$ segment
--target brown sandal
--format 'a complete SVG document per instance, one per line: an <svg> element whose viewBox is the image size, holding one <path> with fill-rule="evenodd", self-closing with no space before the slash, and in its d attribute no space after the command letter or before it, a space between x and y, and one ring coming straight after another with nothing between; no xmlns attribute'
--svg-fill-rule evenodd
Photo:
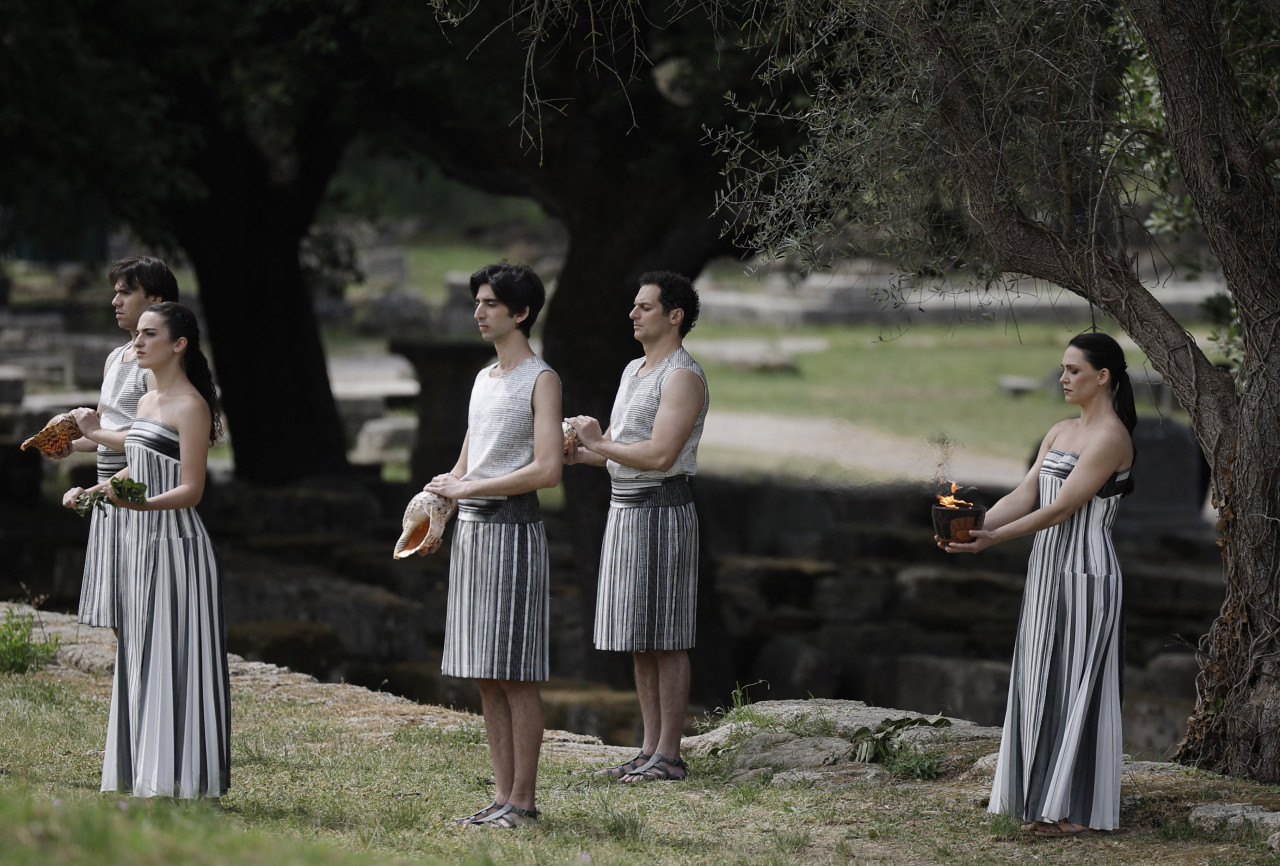
<svg viewBox="0 0 1280 866"><path fill-rule="evenodd" d="M1094 832L1091 828L1062 819L1053 823L1037 822L1033 831L1035 835L1039 836L1061 838L1088 835Z"/></svg>

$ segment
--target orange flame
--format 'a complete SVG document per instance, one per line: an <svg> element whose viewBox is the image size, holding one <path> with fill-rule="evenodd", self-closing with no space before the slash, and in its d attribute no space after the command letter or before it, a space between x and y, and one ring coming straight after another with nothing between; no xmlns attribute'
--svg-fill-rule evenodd
<svg viewBox="0 0 1280 866"><path fill-rule="evenodd" d="M950 495L936 494L938 504L947 508L958 508L961 506L972 507L972 503L962 500L957 499L954 495L959 489L958 485L954 482L950 482Z"/></svg>

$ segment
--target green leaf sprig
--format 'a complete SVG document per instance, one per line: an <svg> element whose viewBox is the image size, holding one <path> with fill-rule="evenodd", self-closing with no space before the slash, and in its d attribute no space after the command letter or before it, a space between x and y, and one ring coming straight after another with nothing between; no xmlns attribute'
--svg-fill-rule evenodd
<svg viewBox="0 0 1280 866"><path fill-rule="evenodd" d="M109 481L113 490L119 499L136 504L145 504L146 500L145 493L147 484L129 479L113 478ZM74 504L75 511L81 516L87 516L96 507L105 513L107 504L112 504L105 490L99 490L92 493L83 493L78 496Z"/></svg>

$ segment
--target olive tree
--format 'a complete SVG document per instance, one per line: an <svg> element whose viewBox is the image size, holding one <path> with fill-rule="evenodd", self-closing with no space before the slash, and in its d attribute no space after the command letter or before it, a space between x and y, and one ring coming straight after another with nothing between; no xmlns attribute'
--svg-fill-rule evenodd
<svg viewBox="0 0 1280 866"><path fill-rule="evenodd" d="M896 252L907 275L928 276L932 290L906 279L899 291L970 291L996 303L1012 282L1028 278L1062 287L1086 299L1132 337L1189 412L1194 432L1212 468L1212 502L1217 509L1227 595L1221 613L1201 645L1197 704L1178 758L1210 770L1280 780L1280 193L1277 187L1280 7L1273 3L1148 0L1009 0L848 0L836 3L790 0L752 7L774 59L762 73L775 78L802 72L813 81L805 100L779 110L742 105L754 117L783 116L803 126L809 142L791 156L760 147L749 132L723 132L717 138L737 166L722 204L755 227L750 239L762 249L815 261L851 246ZM1161 301L1160 286L1144 276L1134 242L1156 225L1201 227L1237 311L1243 363L1235 374L1214 364Z"/></svg>

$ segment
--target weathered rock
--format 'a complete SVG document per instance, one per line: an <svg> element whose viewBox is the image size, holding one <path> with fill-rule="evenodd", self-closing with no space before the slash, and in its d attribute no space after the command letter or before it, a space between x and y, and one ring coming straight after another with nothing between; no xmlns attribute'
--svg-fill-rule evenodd
<svg viewBox="0 0 1280 866"><path fill-rule="evenodd" d="M803 784L822 789L842 788L850 783L874 781L887 778L889 774L883 767L874 764L854 762L816 768L797 768L774 774L770 781L774 786Z"/></svg>
<svg viewBox="0 0 1280 866"><path fill-rule="evenodd" d="M989 775L994 775L997 767L999 756L998 751L984 756L975 761L971 768L972 772Z"/></svg>
<svg viewBox="0 0 1280 866"><path fill-rule="evenodd" d="M763 732L750 738L738 748L736 765L743 769L767 767L777 771L800 768L808 769L849 762L856 746L848 740L837 737L802 737L786 732Z"/></svg>
<svg viewBox="0 0 1280 866"><path fill-rule="evenodd" d="M222 555L226 615L229 625L279 619L292 619L328 625L337 633L346 652L346 660L351 662L419 660L427 657L429 632L443 629L444 611L428 610L421 604L377 587L350 581L317 566L305 564L291 565L244 554L231 553Z"/></svg>
<svg viewBox="0 0 1280 866"><path fill-rule="evenodd" d="M1271 812L1260 806L1249 804L1238 804L1210 803L1193 808L1188 818L1190 825L1203 830L1220 830L1239 829L1248 824L1258 831L1268 834L1280 833L1280 812Z"/></svg>

